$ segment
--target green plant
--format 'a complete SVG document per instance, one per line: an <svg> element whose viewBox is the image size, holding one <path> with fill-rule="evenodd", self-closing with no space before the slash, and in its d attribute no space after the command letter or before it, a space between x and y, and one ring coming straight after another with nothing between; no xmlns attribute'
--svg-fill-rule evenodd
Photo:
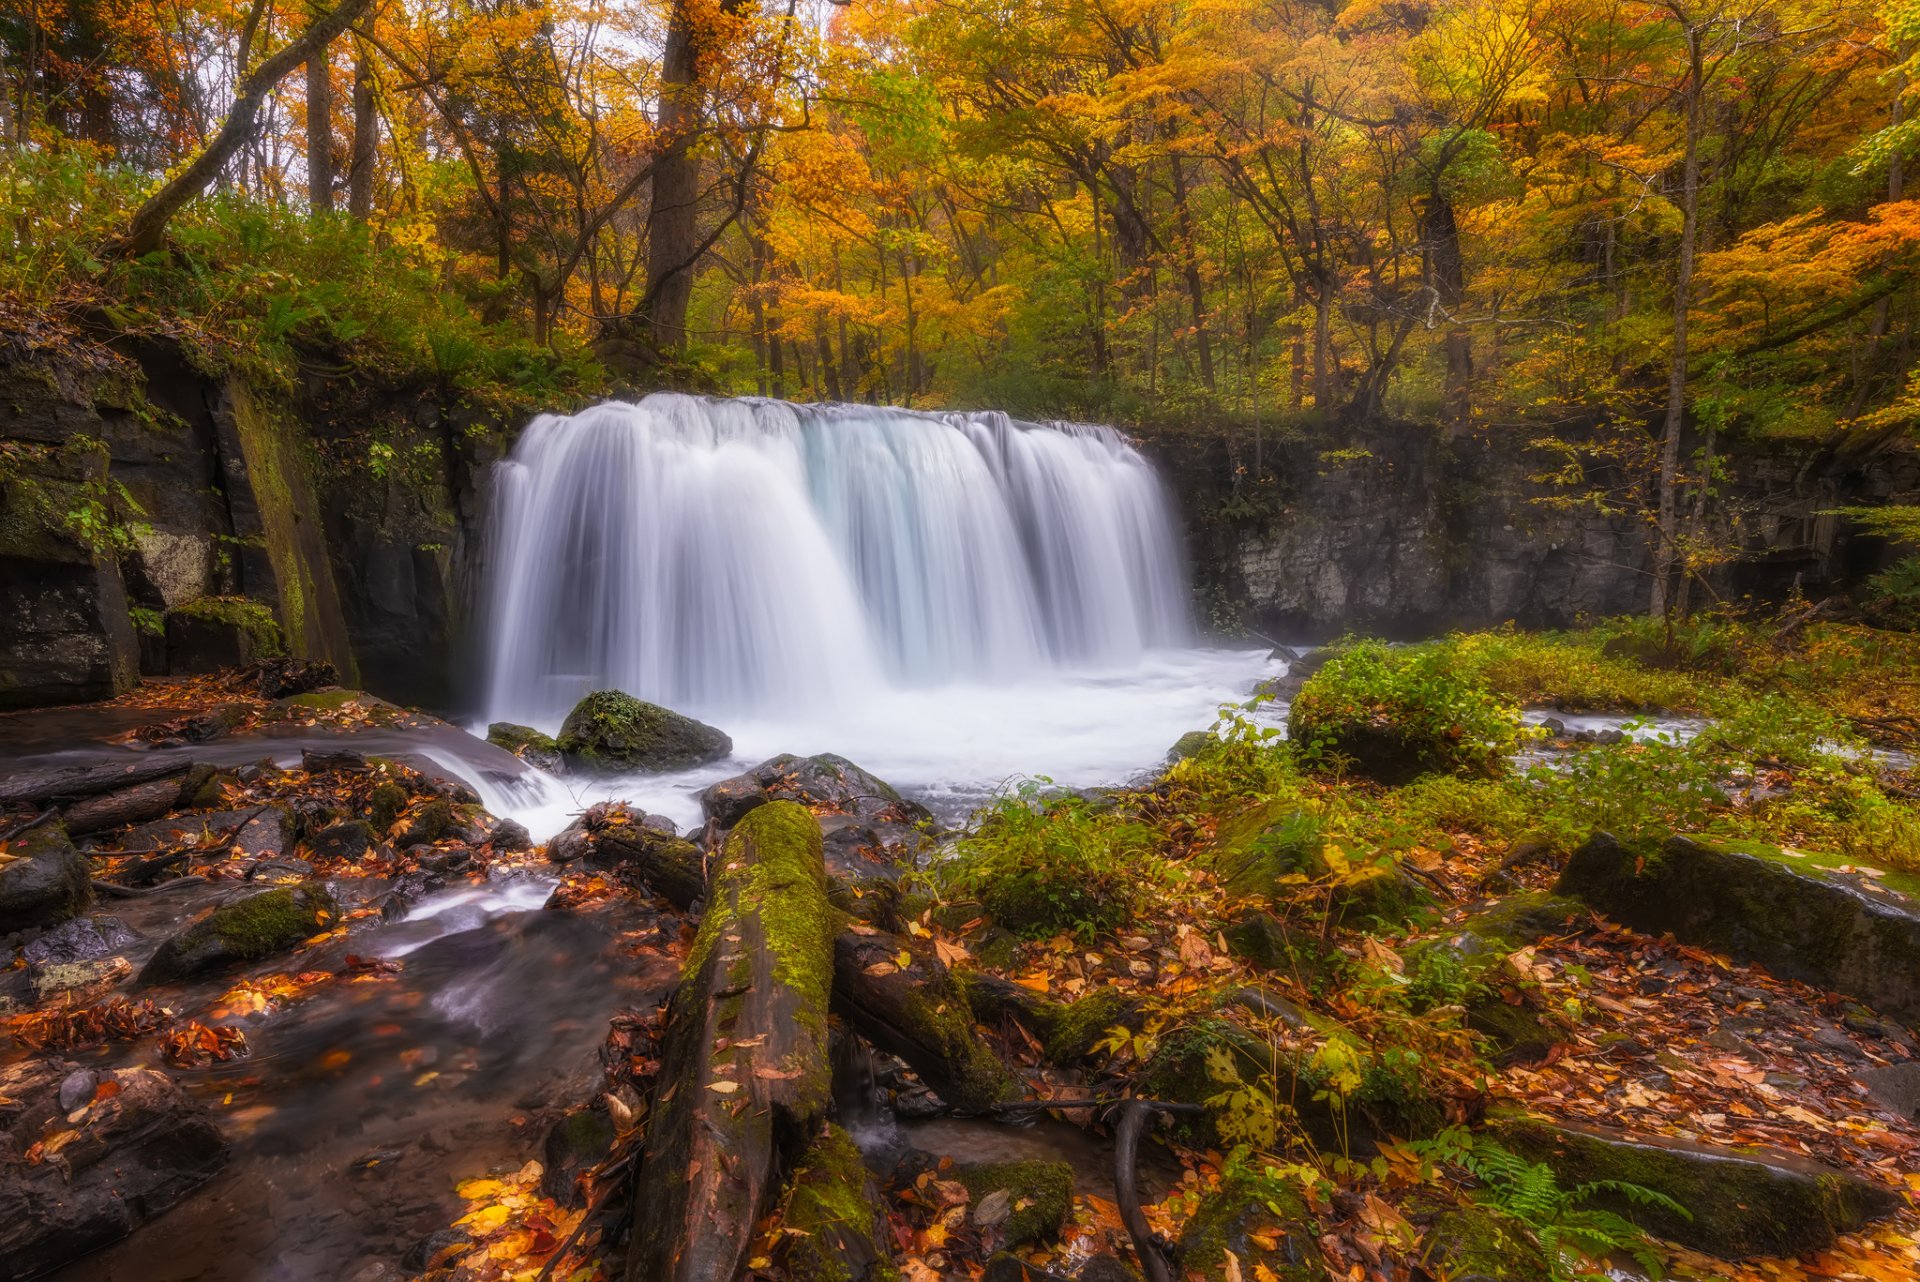
<svg viewBox="0 0 1920 1282"><path fill-rule="evenodd" d="M1289 710L1289 735L1305 759L1325 764L1346 757L1385 782L1403 782L1429 771L1493 776L1499 772L1517 740L1519 709L1462 677L1441 647L1395 648L1373 640L1348 644L1305 683Z"/></svg>
<svg viewBox="0 0 1920 1282"><path fill-rule="evenodd" d="M1868 579L1861 592L1861 605L1869 619L1880 626L1910 631L1920 630L1920 557L1908 557Z"/></svg>
<svg viewBox="0 0 1920 1282"><path fill-rule="evenodd" d="M1652 838L1701 828L1713 814L1727 809L1727 798L1718 785L1721 771L1709 753L1700 751L1668 732L1644 738L1635 737L1646 723L1628 722L1627 737L1616 743L1597 745L1577 754L1564 772L1536 768L1530 775L1548 795L1549 824L1576 840L1598 827L1625 839Z"/></svg>
<svg viewBox="0 0 1920 1282"><path fill-rule="evenodd" d="M1646 1233L1618 1213L1588 1204L1608 1193L1641 1205L1659 1206L1690 1219L1690 1212L1665 1195L1639 1185L1615 1180L1594 1181L1564 1190L1548 1165L1529 1162L1493 1141L1460 1127L1450 1127L1432 1138L1412 1144L1413 1151L1427 1160L1460 1168L1481 1185L1478 1200L1522 1224L1546 1251L1554 1282L1607 1278L1609 1256L1629 1254L1647 1275L1661 1276L1661 1257Z"/></svg>
<svg viewBox="0 0 1920 1282"><path fill-rule="evenodd" d="M998 924L1018 934L1038 937L1066 930L1085 937L1123 925L1132 918L1150 883L1164 875L1153 849L1154 831L1121 812L1102 808L1076 795L1048 795L1045 780L1028 780L981 812L972 828L956 842L954 857L940 870L945 893L977 899Z"/></svg>
<svg viewBox="0 0 1920 1282"><path fill-rule="evenodd" d="M1243 705L1223 705L1210 732L1201 739L1198 748L1169 768L1166 778L1204 804L1222 800L1269 796L1294 790L1299 782L1298 769L1282 728L1255 721L1251 714L1270 699L1263 695Z"/></svg>

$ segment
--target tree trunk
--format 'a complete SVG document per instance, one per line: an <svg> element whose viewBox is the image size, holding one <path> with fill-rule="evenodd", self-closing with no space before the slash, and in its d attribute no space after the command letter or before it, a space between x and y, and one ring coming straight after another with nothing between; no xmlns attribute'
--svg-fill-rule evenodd
<svg viewBox="0 0 1920 1282"><path fill-rule="evenodd" d="M193 768L187 763L174 759L139 763L135 765L108 764L51 768L34 768L9 772L0 783L0 809L28 805L38 806L92 796L165 778L178 778Z"/></svg>
<svg viewBox="0 0 1920 1282"><path fill-rule="evenodd" d="M323 46L311 54L306 63L306 122L308 189L310 207L313 212L332 212L334 208L334 183L331 72L329 50Z"/></svg>
<svg viewBox="0 0 1920 1282"><path fill-rule="evenodd" d="M968 1110L984 1109L1017 1096L1019 1084L976 1032L965 990L923 943L858 926L841 933L834 942L833 1002L835 1010L874 1046L901 1059L949 1105Z"/></svg>
<svg viewBox="0 0 1920 1282"><path fill-rule="evenodd" d="M745 1265L758 1222L775 1207L780 1169L818 1132L831 1094L827 1022L833 947L820 830L814 818L795 802L771 802L755 809L732 831L720 859L710 903L670 1010L661 1070L635 1189L634 1232L626 1274L628 1282L706 1282L737 1277Z"/></svg>
<svg viewBox="0 0 1920 1282"><path fill-rule="evenodd" d="M356 50L352 104L353 110L353 144L348 189L348 212L358 220L365 222L372 213L379 141L379 122L370 54L363 47Z"/></svg>
<svg viewBox="0 0 1920 1282"><path fill-rule="evenodd" d="M76 836L105 831L165 817L181 804L181 781L176 778L163 778L80 800L66 809L62 819L70 836Z"/></svg>
<svg viewBox="0 0 1920 1282"><path fill-rule="evenodd" d="M242 77L229 113L219 132L197 157L136 210L123 236L110 247L110 252L136 257L157 249L172 217L189 201L201 193L225 165L250 138L261 105L268 93L295 68L340 34L368 8L372 0L342 0L337 7L317 17L302 35Z"/></svg>
<svg viewBox="0 0 1920 1282"><path fill-rule="evenodd" d="M1667 615L1672 575L1678 558L1678 468L1685 416L1691 293L1697 240L1700 175L1700 144L1704 67L1703 35L1696 27L1687 29L1689 65L1685 102L1686 123L1682 183L1682 233L1676 273L1673 321L1673 347L1666 414L1659 453L1656 526L1649 614L1656 619Z"/></svg>
<svg viewBox="0 0 1920 1282"><path fill-rule="evenodd" d="M1181 237L1182 271L1189 299L1196 340L1198 361L1202 382L1209 393L1215 391L1215 373L1209 332L1204 286L1194 239L1194 227L1188 202L1186 178L1180 157L1176 155L1171 159L1173 192L1178 229Z"/></svg>
<svg viewBox="0 0 1920 1282"><path fill-rule="evenodd" d="M698 242L696 213L699 184L699 160L693 149L701 108L698 38L686 0L675 0L671 7L666 40L662 55L656 125L666 145L654 164L648 220L647 279L644 316L654 344L661 351L679 351L686 343L686 318L691 299L694 263Z"/></svg>

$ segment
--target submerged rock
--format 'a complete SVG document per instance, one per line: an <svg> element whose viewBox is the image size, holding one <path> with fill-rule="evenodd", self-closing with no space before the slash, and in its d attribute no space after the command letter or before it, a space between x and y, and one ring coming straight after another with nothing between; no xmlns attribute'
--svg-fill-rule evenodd
<svg viewBox="0 0 1920 1282"><path fill-rule="evenodd" d="M140 983L158 983L181 979L264 958L286 950L328 927L338 916L338 905L323 882L308 882L296 886L276 888L224 904L163 943L141 972Z"/></svg>
<svg viewBox="0 0 1920 1282"><path fill-rule="evenodd" d="M1772 974L1852 995L1884 1014L1907 1020L1920 1019L1920 904L1890 892L1870 892L1845 881L1792 866L1784 859L1717 849L1682 838L1631 846L1598 832L1569 859L1555 892L1575 896L1624 925L1653 934L1670 933L1680 940L1765 966Z"/></svg>
<svg viewBox="0 0 1920 1282"><path fill-rule="evenodd" d="M89 1083L90 1074L65 1061L36 1059L0 1071L0 1236L0 1267L8 1277L37 1277L120 1238L161 1214L219 1171L228 1159L227 1145L212 1121L165 1074L141 1068L112 1070Z"/></svg>
<svg viewBox="0 0 1920 1282"><path fill-rule="evenodd" d="M64 828L55 821L28 830L4 849L13 858L0 867L0 934L58 924L82 914L92 901L89 861L74 848Z"/></svg>
<svg viewBox="0 0 1920 1282"><path fill-rule="evenodd" d="M619 691L601 691L585 696L567 716L557 739L557 748L568 766L593 771L649 770L666 771L686 769L722 759L732 752L732 740L718 729L660 706L643 701Z"/></svg>
<svg viewBox="0 0 1920 1282"><path fill-rule="evenodd" d="M1564 1189L1608 1180L1634 1184L1665 1195L1688 1211L1685 1216L1664 1205L1649 1205L1605 1189L1590 1198L1592 1204L1619 1214L1655 1236L1726 1259L1796 1255L1825 1248L1839 1236L1890 1214L1905 1202L1896 1190L1793 1154L1758 1148L1726 1148L1679 1140L1634 1135L1612 1129L1508 1113L1490 1119L1489 1130L1497 1140L1525 1158L1550 1166Z"/></svg>

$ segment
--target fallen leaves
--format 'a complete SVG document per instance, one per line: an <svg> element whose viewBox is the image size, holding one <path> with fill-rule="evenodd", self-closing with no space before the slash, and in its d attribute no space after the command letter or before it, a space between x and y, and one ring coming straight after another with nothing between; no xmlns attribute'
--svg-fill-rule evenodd
<svg viewBox="0 0 1920 1282"><path fill-rule="evenodd" d="M244 1034L240 1029L229 1026L209 1026L196 1021L189 1022L168 1031L162 1042L162 1056L169 1065L182 1068L199 1068L244 1057L250 1053Z"/></svg>

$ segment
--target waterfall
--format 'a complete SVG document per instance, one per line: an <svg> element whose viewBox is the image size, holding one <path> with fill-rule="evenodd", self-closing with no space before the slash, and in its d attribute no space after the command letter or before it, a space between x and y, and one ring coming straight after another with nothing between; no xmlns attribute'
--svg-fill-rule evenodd
<svg viewBox="0 0 1920 1282"><path fill-rule="evenodd" d="M1158 479L1142 456L1110 428L1016 423L1000 412L931 414L883 408L655 394L636 404L609 402L570 416L537 417L494 478L483 614L489 651L488 716L552 726L581 694L610 686L695 714L802 709L874 689L1024 677L1054 669L1120 667L1154 649L1191 644L1185 580L1172 511Z"/></svg>

